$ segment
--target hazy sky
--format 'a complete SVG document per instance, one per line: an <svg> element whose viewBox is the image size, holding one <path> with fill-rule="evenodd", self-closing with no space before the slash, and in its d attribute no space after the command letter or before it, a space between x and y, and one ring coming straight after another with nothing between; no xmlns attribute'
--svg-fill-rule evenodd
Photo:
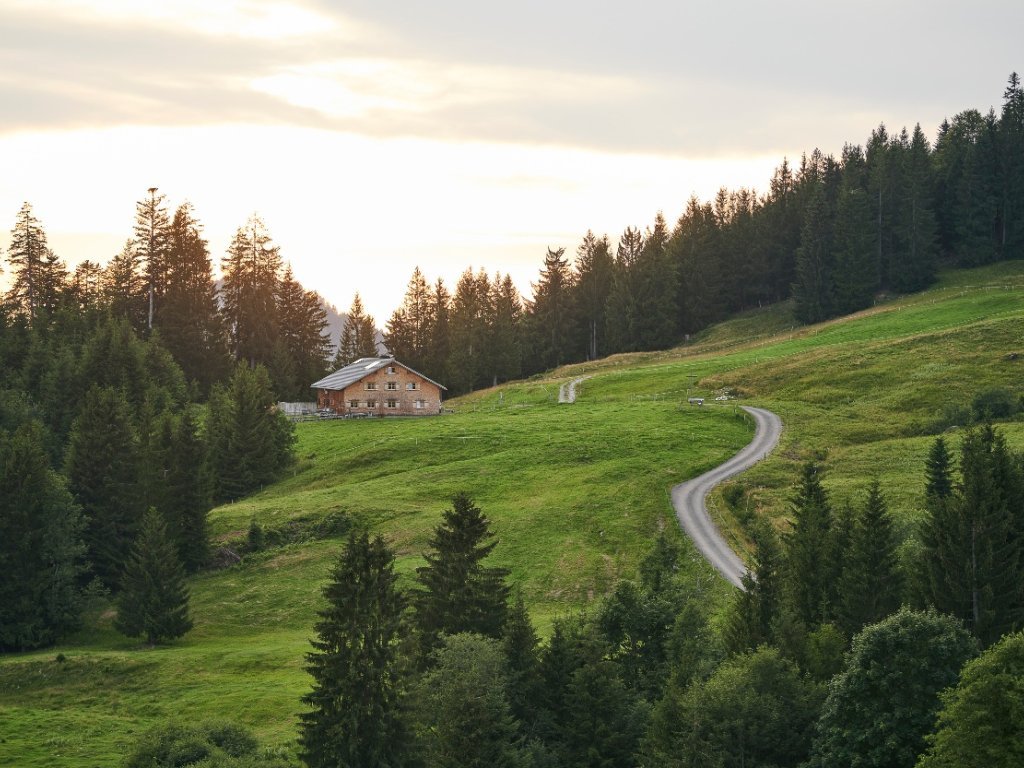
<svg viewBox="0 0 1024 768"><path fill-rule="evenodd" d="M216 0L0 0L0 246L24 200L31 202L57 253L72 265L85 258L106 262L131 234L135 201L156 185L172 205L192 201L218 263L234 230L258 211L302 281L345 310L358 289L381 325L398 304L414 265L451 283L467 265L510 273L526 293L549 245L573 252L587 228L616 237L627 225L647 226L659 209L673 222L692 192L706 199L720 186L765 188L775 165L816 147L837 154L845 141L861 143L880 121L895 129L918 122L932 138L940 121L965 108L998 106L1008 73L1022 69L1023 2L726 2L569 2L524 0L503 5L455 0L424 2Z"/></svg>

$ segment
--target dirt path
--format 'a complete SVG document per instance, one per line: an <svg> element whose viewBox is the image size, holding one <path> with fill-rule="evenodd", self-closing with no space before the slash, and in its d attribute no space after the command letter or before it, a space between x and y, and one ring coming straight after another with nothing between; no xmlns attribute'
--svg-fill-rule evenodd
<svg viewBox="0 0 1024 768"><path fill-rule="evenodd" d="M755 434L752 442L729 460L704 474L673 487L671 495L677 518L684 530L692 539L700 552L726 579L736 586L742 588L742 577L746 570L745 565L726 542L709 516L706 505L706 497L715 486L727 479L749 468L766 456L775 448L781 435L782 423L776 414L761 408L742 406L755 420Z"/></svg>
<svg viewBox="0 0 1024 768"><path fill-rule="evenodd" d="M590 378L590 376L580 376L567 383L561 384L559 392L558 403L574 403L576 399L576 389L579 384L586 379Z"/></svg>

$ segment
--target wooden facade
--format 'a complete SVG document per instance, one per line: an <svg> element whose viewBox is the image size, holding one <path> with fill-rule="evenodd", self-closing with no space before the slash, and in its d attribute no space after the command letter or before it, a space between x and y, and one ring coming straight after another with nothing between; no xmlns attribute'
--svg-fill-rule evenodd
<svg viewBox="0 0 1024 768"><path fill-rule="evenodd" d="M317 390L317 408L345 416L413 416L436 415L440 413L444 387L393 359L368 358L360 360L313 385ZM354 366L357 370L346 374ZM361 365L365 372L358 370Z"/></svg>

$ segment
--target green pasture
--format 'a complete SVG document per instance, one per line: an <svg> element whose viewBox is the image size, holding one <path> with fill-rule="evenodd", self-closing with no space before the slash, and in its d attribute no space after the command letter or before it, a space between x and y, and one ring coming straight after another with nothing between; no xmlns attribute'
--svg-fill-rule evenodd
<svg viewBox="0 0 1024 768"><path fill-rule="evenodd" d="M945 274L933 290L911 297L894 297L850 318L798 328L786 304L754 311L710 329L679 348L663 352L621 355L470 395L447 403L455 412L436 418L314 422L298 426L297 462L277 484L211 513L211 528L218 545L237 551L252 520L271 531L332 517L382 533L395 548L403 585L410 586L431 531L454 492L467 491L486 512L500 541L492 561L509 568L543 634L557 614L584 609L633 569L660 528L676 529L667 491L673 485L722 461L748 441L752 431L737 405L756 404L778 412L786 426L781 446L773 455L733 482L742 494L713 494L713 513L739 550L747 551L742 519L765 514L784 530L790 488L801 463L813 457L823 463L826 487L837 501L859 503L871 478L878 477L908 545L919 517L924 456L948 409L968 406L976 391L997 386L1024 393L1024 263L1012 262L978 270ZM342 542L338 536L307 539L247 556L240 563L190 580L195 630L171 646L147 650L113 632L110 605L96 600L83 630L56 649L0 658L0 765L82 767L115 765L138 731L164 719L232 719L250 726L270 746L290 743L308 679L302 668L323 583ZM710 599L720 606L730 591L685 543L687 577L711 588ZM558 385L585 374L575 405L557 405ZM1024 422L1000 425L1014 447L1024 447ZM690 394L708 398L702 409L686 404Z"/></svg>

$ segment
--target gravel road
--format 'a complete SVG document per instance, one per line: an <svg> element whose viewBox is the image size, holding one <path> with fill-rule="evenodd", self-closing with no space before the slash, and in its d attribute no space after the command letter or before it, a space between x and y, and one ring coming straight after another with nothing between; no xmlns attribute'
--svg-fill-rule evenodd
<svg viewBox="0 0 1024 768"><path fill-rule="evenodd" d="M742 588L741 579L747 568L726 542L709 516L706 505L706 496L716 485L749 468L766 456L777 446L782 430L782 422L776 414L761 408L742 406L755 420L755 434L752 442L729 460L704 474L675 486L671 493L673 505L680 524L707 560L729 581L736 586Z"/></svg>
<svg viewBox="0 0 1024 768"><path fill-rule="evenodd" d="M591 377L589 376L582 376L576 378L569 382L560 386L558 401L560 403L574 403L576 398L576 387L583 381Z"/></svg>

